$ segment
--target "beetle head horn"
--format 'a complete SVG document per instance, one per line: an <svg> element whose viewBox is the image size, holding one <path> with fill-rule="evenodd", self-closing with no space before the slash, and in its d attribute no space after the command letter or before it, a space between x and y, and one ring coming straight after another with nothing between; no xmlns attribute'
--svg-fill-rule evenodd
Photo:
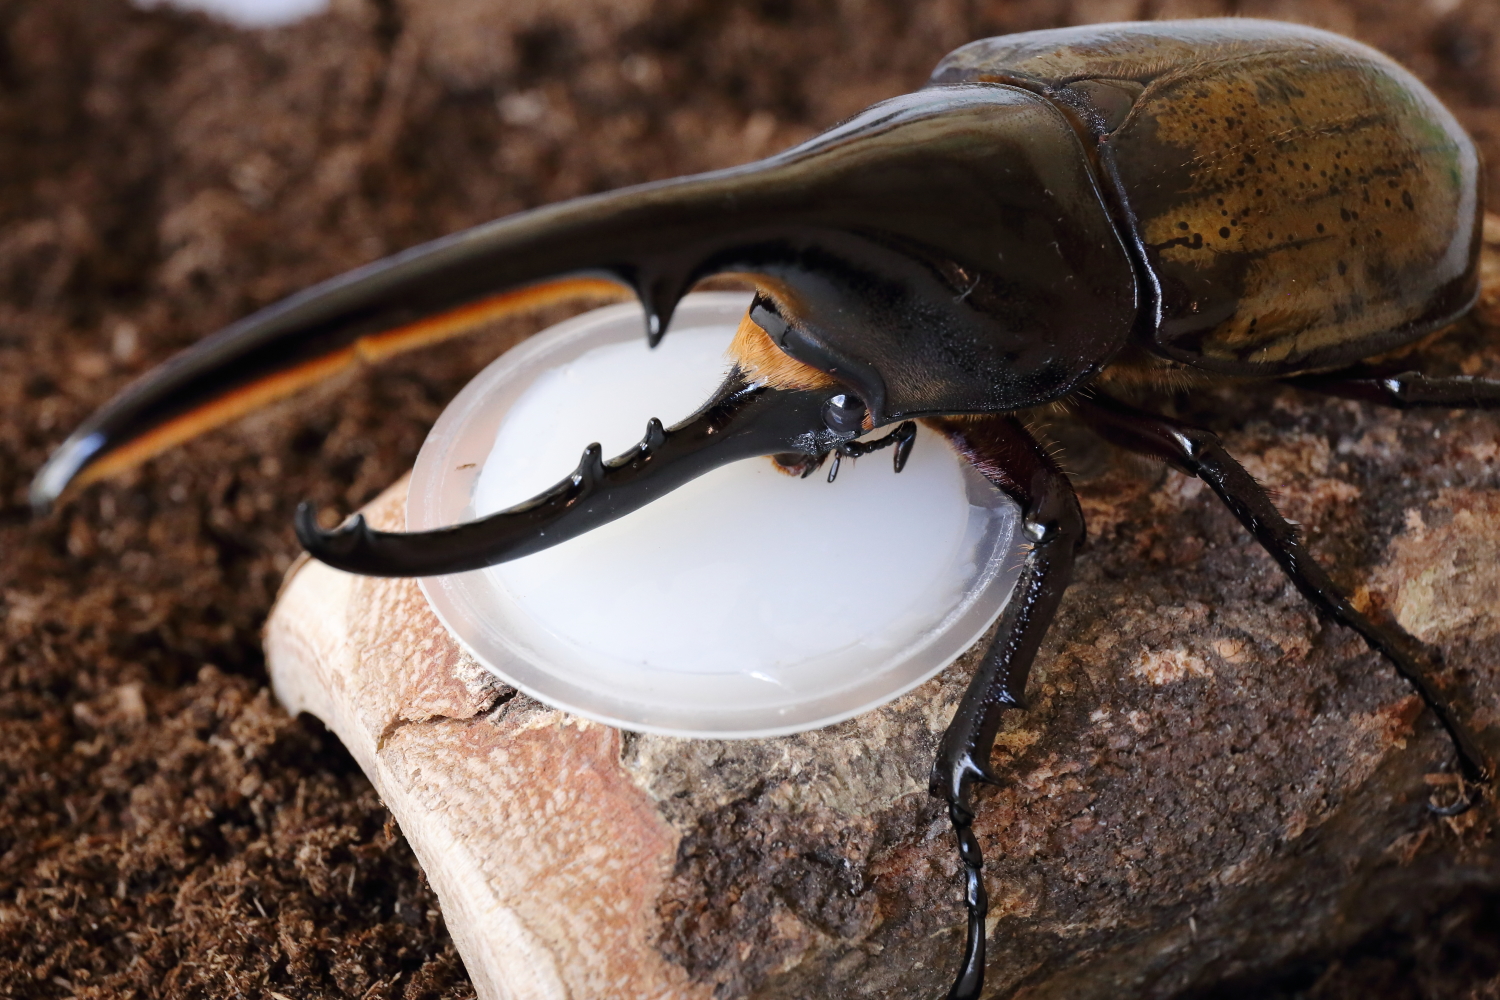
<svg viewBox="0 0 1500 1000"><path fill-rule="evenodd" d="M332 532L319 528L310 504L299 507L296 525L299 538L311 554L334 567L372 575L413 576L469 570L524 556L567 540L636 509L719 465L759 455L778 455L785 464L816 466L829 451L864 452L872 447L854 440L867 429L864 405L825 374L793 363L773 362L769 371L760 361L771 348L762 329L748 317L742 323L732 351L737 361L722 385L695 414L669 428L653 417L638 445L607 461L596 443L586 448L576 469L549 490L518 505L474 521L431 531L404 533L372 531L359 514ZM909 440L897 451L899 472Z"/></svg>
<svg viewBox="0 0 1500 1000"><path fill-rule="evenodd" d="M1123 341L1134 314L1134 281L1128 259L1099 198L1081 142L1056 108L1010 86L967 85L934 88L879 104L797 148L742 167L591 196L513 216L424 245L302 292L213 335L142 379L90 418L53 455L32 483L33 504L44 509L72 483L102 477L348 364L454 334L519 305L618 288L632 289L645 305L648 338L660 338L678 300L700 279L716 273L747 273L761 288L754 329L787 364L820 374L818 387L780 385L739 369L703 410L627 461L585 459L562 494L548 493L526 508L527 529L556 540L549 517L591 524L680 484L682 473L757 452L817 456L852 439L831 434L824 410L835 396L855 401L867 428L918 414L1009 410L1057 397L1092 374ZM304 541L329 560L363 545L348 533L323 534L303 515ZM803 446L790 447L791 421Z"/></svg>

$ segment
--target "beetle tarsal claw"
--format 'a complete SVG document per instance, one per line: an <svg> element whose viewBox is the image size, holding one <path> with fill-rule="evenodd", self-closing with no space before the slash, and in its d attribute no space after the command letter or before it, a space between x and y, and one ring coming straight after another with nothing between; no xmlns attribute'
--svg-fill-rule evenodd
<svg viewBox="0 0 1500 1000"><path fill-rule="evenodd" d="M1475 807L1484 796L1485 785L1489 778L1487 772L1474 780L1467 779L1462 767L1452 776L1455 789L1455 800L1446 804L1441 804L1430 798L1426 806L1432 814L1442 817L1453 817L1466 812Z"/></svg>
<svg viewBox="0 0 1500 1000"><path fill-rule="evenodd" d="M1454 817L1467 812L1475 806L1482 797L1482 793L1476 785L1463 790L1455 801L1446 805L1439 805L1429 801L1428 808L1431 813L1440 817Z"/></svg>

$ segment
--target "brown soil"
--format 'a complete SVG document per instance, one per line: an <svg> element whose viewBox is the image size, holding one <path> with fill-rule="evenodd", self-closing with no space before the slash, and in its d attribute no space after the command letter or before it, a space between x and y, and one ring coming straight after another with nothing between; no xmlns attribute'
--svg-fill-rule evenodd
<svg viewBox="0 0 1500 1000"><path fill-rule="evenodd" d="M417 863L351 758L313 722L286 717L266 693L258 632L296 548L288 524L299 498L343 511L363 503L409 467L428 425L466 377L529 328L516 326L361 373L156 460L124 480L89 490L48 521L33 524L24 506L27 480L65 433L127 381L223 323L320 279L420 241L531 205L629 183L741 162L789 144L875 100L915 87L945 50L982 35L1094 20L1233 13L1301 19L1353 35L1389 51L1435 87L1500 163L1500 62L1490 58L1500 7L1496 0L938 0L556 0L552 4L448 0L335 0L332 13L283 30L249 34L173 11L140 12L120 0L0 0L0 747L0 996L463 997L472 992ZM1500 896L1472 893L1406 916L1341 955L1320 955L1252 981L1227 979L1220 996L1493 997Z"/></svg>

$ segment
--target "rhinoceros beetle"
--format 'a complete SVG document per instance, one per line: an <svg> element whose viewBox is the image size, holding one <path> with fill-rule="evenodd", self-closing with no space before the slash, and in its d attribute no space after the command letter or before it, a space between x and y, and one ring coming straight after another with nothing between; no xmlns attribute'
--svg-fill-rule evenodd
<svg viewBox="0 0 1500 1000"><path fill-rule="evenodd" d="M675 304L700 278L730 272L749 276L759 290L730 351L736 363L720 389L696 414L667 429L654 420L637 448L606 462L595 444L568 478L526 503L470 523L414 534L374 532L359 518L325 531L305 504L298 512L297 535L313 556L354 573L407 576L468 570L535 552L623 515L717 465L768 454L786 471L805 474L828 458L870 451L860 436L891 424L897 472L912 442L910 420L924 419L1021 508L1029 549L1015 593L943 739L929 790L947 805L966 878L967 948L951 997L973 1000L983 988L986 899L971 793L975 783L996 781L987 763L1003 712L1021 705L1029 667L1067 584L1084 521L1069 481L1019 415L1046 404L1064 404L1109 441L1204 479L1320 611L1356 631L1412 683L1450 735L1468 791L1450 808L1465 808L1490 774L1480 750L1433 681L1434 654L1394 624L1371 621L1336 588L1261 487L1207 431L1133 405L1153 390L1239 378L1286 379L1311 391L1396 406L1500 407L1500 381L1383 372L1360 363L1453 321L1475 302L1481 213L1478 154L1453 117L1417 79L1375 51L1327 32L1267 21L1230 19L1105 25L1033 32L972 42L941 60L926 89L880 103L793 149L745 166L587 197L504 218L397 255L296 295L211 336L129 388L63 442L35 479L32 500L44 509L70 485L96 480L354 361L434 341L516 308L625 288L643 301L652 344L666 332Z"/></svg>

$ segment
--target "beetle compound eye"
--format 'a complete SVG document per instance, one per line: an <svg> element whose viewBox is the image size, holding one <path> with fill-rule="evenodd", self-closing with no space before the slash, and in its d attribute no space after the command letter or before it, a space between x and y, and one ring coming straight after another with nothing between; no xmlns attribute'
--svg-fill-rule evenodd
<svg viewBox="0 0 1500 1000"><path fill-rule="evenodd" d="M828 428L837 433L854 433L861 430L867 410L863 401L854 395L841 393L830 398L824 405L823 416Z"/></svg>

